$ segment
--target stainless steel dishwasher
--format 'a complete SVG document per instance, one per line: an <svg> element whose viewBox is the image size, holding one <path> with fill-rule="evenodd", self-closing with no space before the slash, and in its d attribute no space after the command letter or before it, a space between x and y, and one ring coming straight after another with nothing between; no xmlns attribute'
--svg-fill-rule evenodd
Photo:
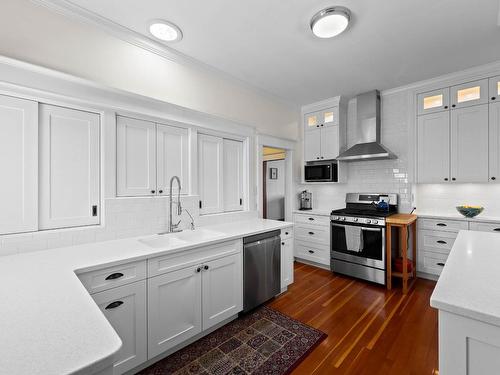
<svg viewBox="0 0 500 375"><path fill-rule="evenodd" d="M246 312L254 308L280 293L281 267L281 259L280 230L268 232L243 238L244 273L243 277L244 281L244 307L243 311Z"/></svg>

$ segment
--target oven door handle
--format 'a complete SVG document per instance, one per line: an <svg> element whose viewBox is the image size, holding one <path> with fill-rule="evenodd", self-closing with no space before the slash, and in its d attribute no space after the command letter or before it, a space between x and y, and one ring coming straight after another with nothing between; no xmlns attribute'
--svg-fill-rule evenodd
<svg viewBox="0 0 500 375"><path fill-rule="evenodd" d="M364 227L360 227L361 230L376 232L382 231L383 227L376 228ZM343 228L347 226L352 226L354 225L349 225L347 224L343 225L339 224L331 223L331 226L334 226Z"/></svg>

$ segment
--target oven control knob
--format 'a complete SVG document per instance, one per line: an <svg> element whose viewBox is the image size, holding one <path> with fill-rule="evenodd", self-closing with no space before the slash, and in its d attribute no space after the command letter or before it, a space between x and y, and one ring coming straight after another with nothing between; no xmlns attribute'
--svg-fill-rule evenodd
<svg viewBox="0 0 500 375"><path fill-rule="evenodd" d="M340 217L337 216L333 217L333 220L339 220L339 218Z"/></svg>
<svg viewBox="0 0 500 375"><path fill-rule="evenodd" d="M366 219L366 223L369 224L371 223L371 220L370 219Z"/></svg>
<svg viewBox="0 0 500 375"><path fill-rule="evenodd" d="M378 220L373 220L372 223L374 224L378 224Z"/></svg>
<svg viewBox="0 0 500 375"><path fill-rule="evenodd" d="M353 220L354 222L358 222L358 218L354 218Z"/></svg>
<svg viewBox="0 0 500 375"><path fill-rule="evenodd" d="M344 217L340 218L340 220L345 221L346 219L347 218Z"/></svg>

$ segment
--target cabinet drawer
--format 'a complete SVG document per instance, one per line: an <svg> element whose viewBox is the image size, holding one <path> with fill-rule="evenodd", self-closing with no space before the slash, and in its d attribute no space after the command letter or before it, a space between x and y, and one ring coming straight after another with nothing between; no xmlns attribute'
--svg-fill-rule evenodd
<svg viewBox="0 0 500 375"><path fill-rule="evenodd" d="M330 227L320 226L314 225L316 226L310 225L297 225L295 228L295 239L302 241L318 243L318 244L325 245L329 247L330 241Z"/></svg>
<svg viewBox="0 0 500 375"><path fill-rule="evenodd" d="M436 275L440 275L448 256L449 255L423 251L419 254L418 265L418 271Z"/></svg>
<svg viewBox="0 0 500 375"><path fill-rule="evenodd" d="M116 266L108 267L93 271L79 273L78 276L80 280L89 292L91 294L113 288L118 286L128 284L137 281L142 280L146 278L146 261L139 261Z"/></svg>
<svg viewBox="0 0 500 375"><path fill-rule="evenodd" d="M241 239L236 241L230 241L214 245L201 247L187 250L179 253L166 255L154 258L148 260L148 275L151 277L183 268L199 264L209 260L234 254L242 251L242 243Z"/></svg>
<svg viewBox="0 0 500 375"><path fill-rule="evenodd" d="M318 225L325 226L329 226L330 222L330 220L329 216L312 215L300 214L295 214L295 223L300 224Z"/></svg>
<svg viewBox="0 0 500 375"><path fill-rule="evenodd" d="M289 227L281 230L281 235L280 233L281 240L285 240L291 238L293 238L294 234L294 232L293 227Z"/></svg>
<svg viewBox="0 0 500 375"><path fill-rule="evenodd" d="M492 232L499 233L500 235L500 223L472 222L470 222L469 227L470 225L470 230L475 231Z"/></svg>
<svg viewBox="0 0 500 375"><path fill-rule="evenodd" d="M441 219L433 219L423 218L418 220L418 229L427 229L452 232L457 232L461 230L468 230L468 221Z"/></svg>
<svg viewBox="0 0 500 375"><path fill-rule="evenodd" d="M438 253L449 254L452 247L457 236L456 232L433 231L431 230L419 230L418 235L418 246L425 251L438 252Z"/></svg>
<svg viewBox="0 0 500 375"><path fill-rule="evenodd" d="M316 244L311 244L304 242L296 241L295 248L295 256L299 258L322 264L326 265L330 265L330 250L328 246L324 246Z"/></svg>

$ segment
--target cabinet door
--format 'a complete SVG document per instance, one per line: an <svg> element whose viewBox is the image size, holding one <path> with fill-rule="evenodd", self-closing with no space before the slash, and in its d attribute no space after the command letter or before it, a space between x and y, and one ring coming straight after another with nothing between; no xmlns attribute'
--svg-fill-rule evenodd
<svg viewBox="0 0 500 375"><path fill-rule="evenodd" d="M417 127L417 175L419 183L441 183L449 180L450 168L450 111L442 111L444 112L434 113L418 116Z"/></svg>
<svg viewBox="0 0 500 375"><path fill-rule="evenodd" d="M488 103L488 80L486 79L477 81L471 82L454 86L450 88L451 104L451 109L458 108L468 107L470 106Z"/></svg>
<svg viewBox="0 0 500 375"><path fill-rule="evenodd" d="M489 155L488 148L489 141L488 136L488 104L458 109L451 112L451 177L452 181L461 182L484 182L488 181L488 159Z"/></svg>
<svg viewBox="0 0 500 375"><path fill-rule="evenodd" d="M294 263L294 258L293 239L288 239L282 240L281 245L281 287L282 289L293 283Z"/></svg>
<svg viewBox="0 0 500 375"><path fill-rule="evenodd" d="M320 159L335 159L339 154L339 126L329 126L321 129L321 154Z"/></svg>
<svg viewBox="0 0 500 375"><path fill-rule="evenodd" d="M338 126L339 124L339 108L337 107L334 107L327 109L320 112L321 113L320 126L322 125L326 127L334 126Z"/></svg>
<svg viewBox="0 0 500 375"><path fill-rule="evenodd" d="M320 160L321 154L321 129L317 129L313 130L304 132L304 155L305 161L315 161Z"/></svg>
<svg viewBox="0 0 500 375"><path fill-rule="evenodd" d="M420 115L448 110L449 108L449 88L444 88L442 89L436 90L420 94L417 97L417 113Z"/></svg>
<svg viewBox="0 0 500 375"><path fill-rule="evenodd" d="M243 273L242 264L242 254L236 254L205 263L202 276L203 329L205 330L240 312L243 307L243 292L242 277Z"/></svg>
<svg viewBox="0 0 500 375"><path fill-rule="evenodd" d="M490 181L500 181L500 102L489 104L489 177Z"/></svg>
<svg viewBox="0 0 500 375"><path fill-rule="evenodd" d="M40 229L47 229L98 224L99 220L100 156L99 138L100 118L98 114L43 104L40 107L40 194L40 204L39 223Z"/></svg>
<svg viewBox="0 0 500 375"><path fill-rule="evenodd" d="M194 266L153 277L148 280L148 358L150 359L179 344L201 332L202 323L201 314L201 272Z"/></svg>
<svg viewBox="0 0 500 375"><path fill-rule="evenodd" d="M500 76L496 76L489 79L489 92L490 102L495 102L500 100Z"/></svg>
<svg viewBox="0 0 500 375"><path fill-rule="evenodd" d="M321 114L320 112L316 112L314 113L310 113L305 115L304 118L304 130L306 131L313 130L317 129L320 125L321 118Z"/></svg>
<svg viewBox="0 0 500 375"><path fill-rule="evenodd" d="M92 296L99 307L119 336L123 344L119 352L115 354L114 373L119 374L123 373L141 364L147 360L147 337L146 304L146 280L137 282L97 293Z"/></svg>
<svg viewBox="0 0 500 375"><path fill-rule="evenodd" d="M38 191L38 104L31 101L4 96L0 96L0 168L2 181L0 185L0 234L33 231L37 230L38 208L37 210Z"/></svg>
<svg viewBox="0 0 500 375"><path fill-rule="evenodd" d="M198 137L198 166L199 180L198 178L200 201L201 201L200 214L218 213L223 211L223 139L218 137L200 134Z"/></svg>
<svg viewBox="0 0 500 375"><path fill-rule="evenodd" d="M117 116L117 196L141 196L154 195L156 192L156 149L155 145L156 131L156 124L146 121Z"/></svg>
<svg viewBox="0 0 500 375"><path fill-rule="evenodd" d="M157 127L157 184L158 194L169 194L170 179L174 176L180 177L181 185L181 192L187 194L189 190L189 142L188 129L186 129L158 124ZM177 193L177 185L174 185L173 193Z"/></svg>
<svg viewBox="0 0 500 375"><path fill-rule="evenodd" d="M234 140L224 139L223 142L223 207L225 212L243 210L243 142Z"/></svg>

